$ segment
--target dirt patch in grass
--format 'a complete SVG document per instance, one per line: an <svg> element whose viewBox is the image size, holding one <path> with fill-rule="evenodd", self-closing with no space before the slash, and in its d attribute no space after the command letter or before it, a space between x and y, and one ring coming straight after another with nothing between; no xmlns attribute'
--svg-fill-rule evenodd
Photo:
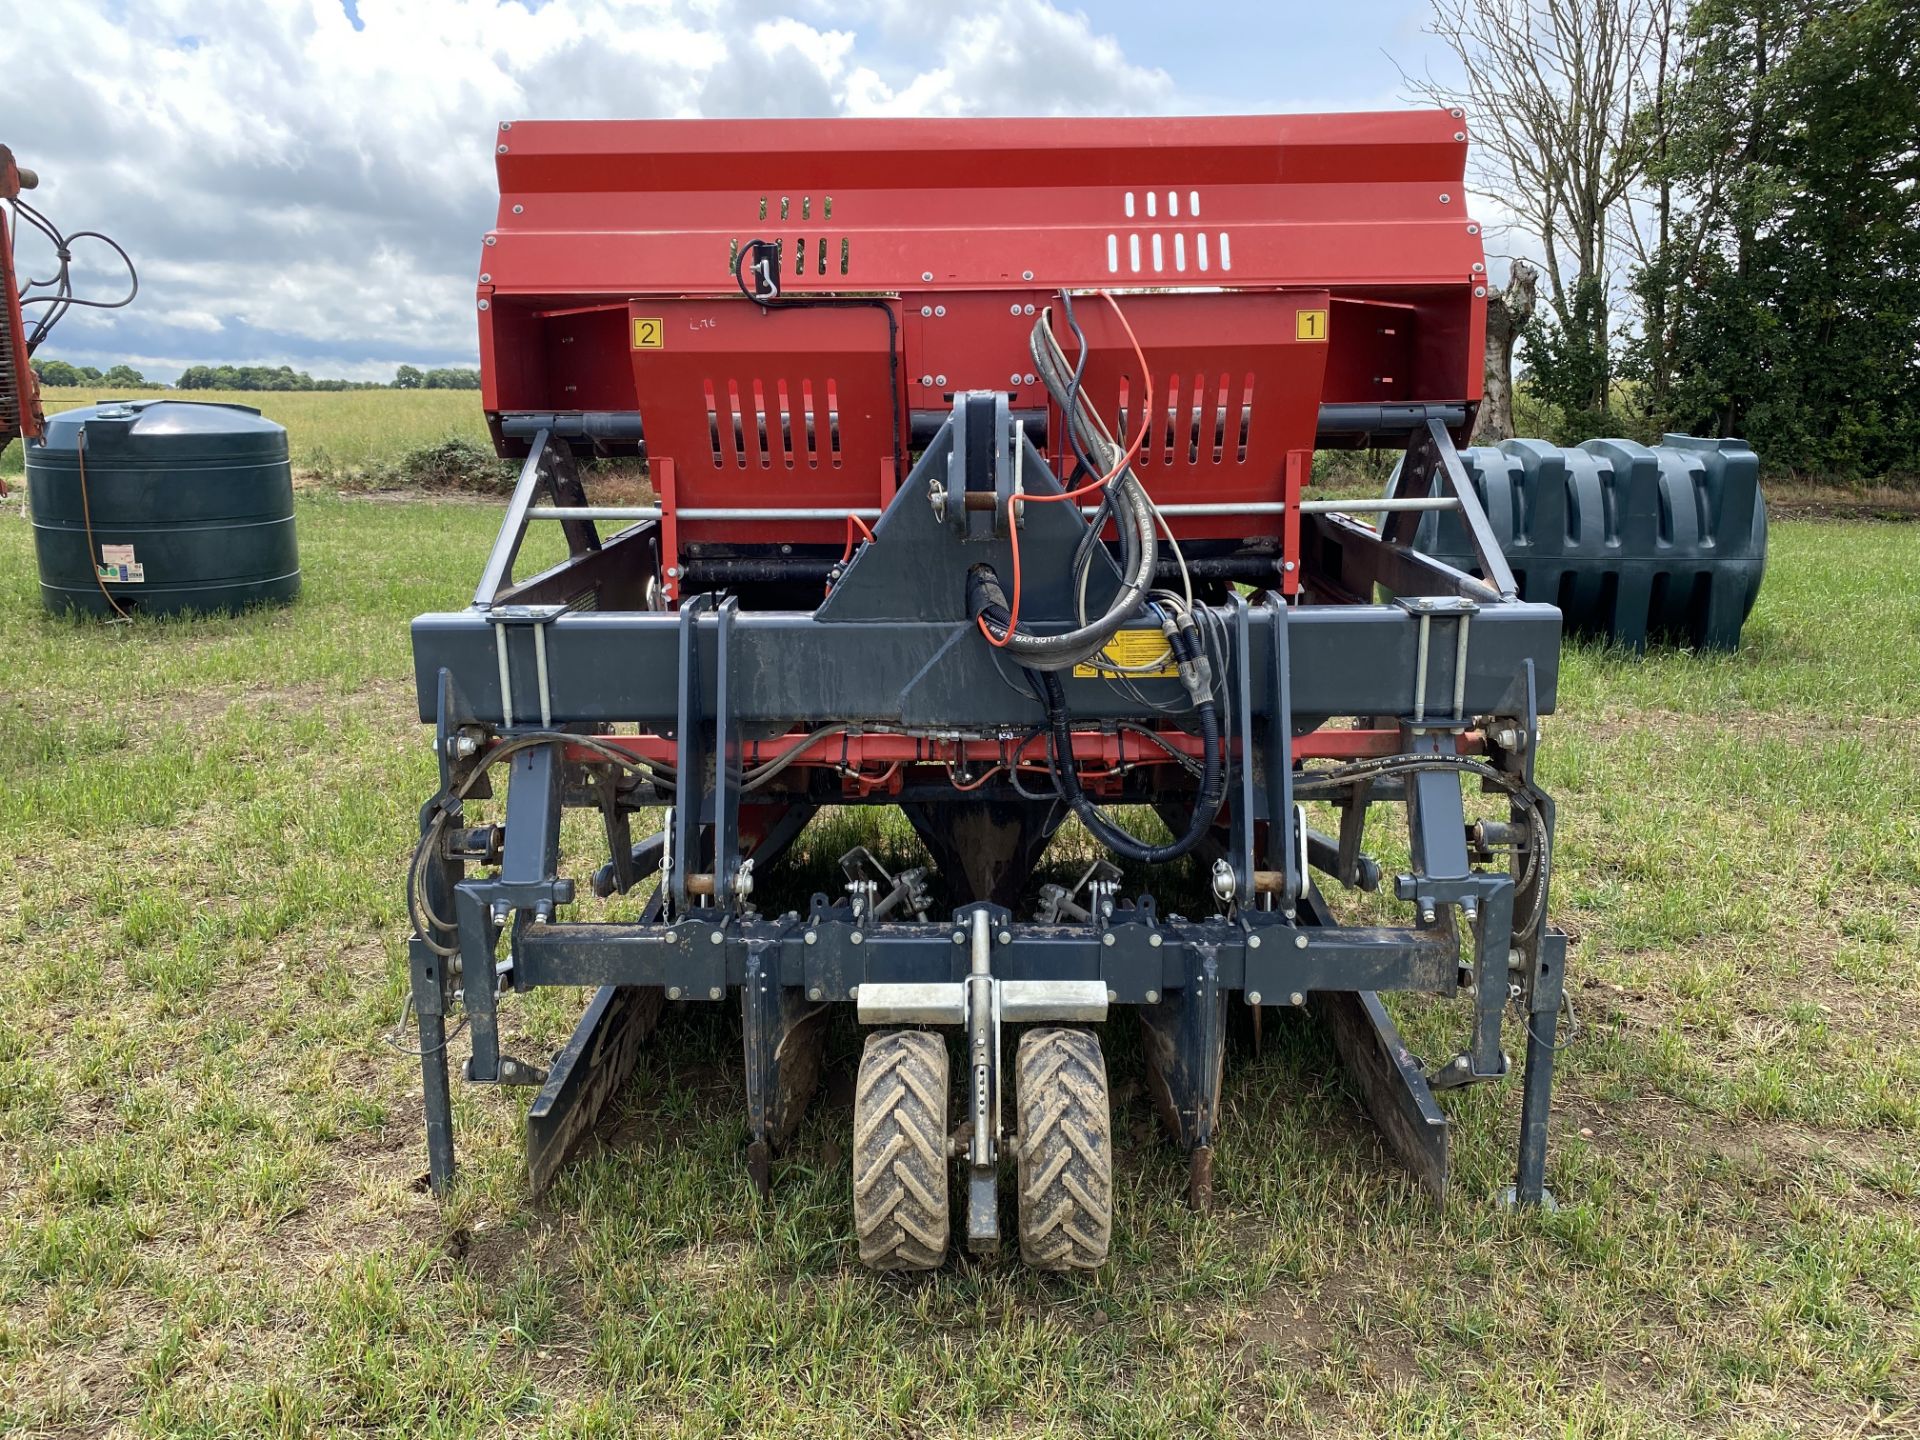
<svg viewBox="0 0 1920 1440"><path fill-rule="evenodd" d="M1770 522L1791 519L1810 520L1837 519L1906 522L1920 520L1920 487L1871 486L1855 488L1774 481L1763 486Z"/></svg>

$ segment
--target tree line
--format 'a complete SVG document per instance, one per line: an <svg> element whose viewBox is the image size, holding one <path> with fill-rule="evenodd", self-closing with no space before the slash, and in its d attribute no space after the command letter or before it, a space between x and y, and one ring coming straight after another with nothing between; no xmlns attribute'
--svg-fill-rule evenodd
<svg viewBox="0 0 1920 1440"><path fill-rule="evenodd" d="M1469 78L1462 87L1409 77L1419 96L1463 109L1472 131L1471 184L1505 221L1512 271L1492 302L1485 436L1511 434L1512 418L1498 402L1502 349L1518 345L1519 384L1556 440L1670 431L1746 438L1771 470L1844 478L1920 478L1920 5L1911 0L1433 0L1432 28ZM1498 226L1489 225L1490 252L1499 252Z"/></svg>
<svg viewBox="0 0 1920 1440"><path fill-rule="evenodd" d="M449 368L421 369L408 364L399 366L391 382L318 378L288 366L242 365L202 366L185 368L171 388L179 390L264 391L339 391L381 389L434 389L477 390L481 384L478 370ZM148 380L132 366L120 363L105 370L92 366L78 366L62 360L37 358L30 362L39 384L50 387L109 387L121 390L168 388L161 382Z"/></svg>

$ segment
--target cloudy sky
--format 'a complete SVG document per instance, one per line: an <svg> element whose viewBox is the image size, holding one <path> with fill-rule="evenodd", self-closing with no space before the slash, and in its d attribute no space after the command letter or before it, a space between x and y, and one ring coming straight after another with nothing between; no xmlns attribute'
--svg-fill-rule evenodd
<svg viewBox="0 0 1920 1440"><path fill-rule="evenodd" d="M158 379L197 363L287 363L317 375L386 380L397 364L470 365L477 362L471 297L483 229L492 221L494 123L519 118L1222 112L1382 108L1402 103L1399 71L1435 63L1416 0L1099 0L1080 6L1034 0L255 0L0 0L9 59L0 75L0 140L43 177L33 201L65 230L102 229L125 244L140 266L141 296L125 311L71 313L41 354L104 367L125 360ZM123 282L97 250L75 250L78 285L111 294ZM50 253L30 237L20 242L20 269L44 277Z"/></svg>

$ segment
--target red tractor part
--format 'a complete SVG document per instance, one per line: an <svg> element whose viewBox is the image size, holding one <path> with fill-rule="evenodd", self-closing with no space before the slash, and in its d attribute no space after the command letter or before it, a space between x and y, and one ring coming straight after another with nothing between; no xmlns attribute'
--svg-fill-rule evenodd
<svg viewBox="0 0 1920 1440"><path fill-rule="evenodd" d="M0 208L0 446L19 438L37 438L43 421L35 378L28 362L27 334L21 310L19 288L13 267L14 239L5 210ZM39 180L35 172L18 166L10 149L0 144L0 201L16 201L22 191L35 188ZM6 492L0 482L0 496Z"/></svg>

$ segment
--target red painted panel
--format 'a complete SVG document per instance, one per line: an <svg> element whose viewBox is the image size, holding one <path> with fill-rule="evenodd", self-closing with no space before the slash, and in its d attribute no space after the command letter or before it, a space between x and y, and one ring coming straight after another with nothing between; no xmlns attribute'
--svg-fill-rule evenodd
<svg viewBox="0 0 1920 1440"><path fill-rule="evenodd" d="M0 446L22 435L30 439L41 434L41 414L36 381L28 361L25 329L13 267L13 244L4 213L0 213ZM0 157L11 167L11 156L0 146Z"/></svg>
<svg viewBox="0 0 1920 1440"><path fill-rule="evenodd" d="M896 388L888 362L888 319L877 307L763 308L737 298L716 300L633 301L628 320L648 343L631 348L631 371L651 457L673 461L677 505L686 508L875 508L883 503L882 463L894 454ZM680 522L679 542L778 540L839 543L846 524L835 522Z"/></svg>
<svg viewBox="0 0 1920 1440"><path fill-rule="evenodd" d="M1312 448L1329 344L1323 339L1301 339L1329 309L1327 291L1290 291L1264 293L1134 294L1118 301L1145 355L1153 390L1147 394L1133 347L1113 307L1096 296L1076 300L1075 312L1090 347L1083 389L1124 445L1143 423L1149 426L1134 470L1157 503L1277 503L1286 499L1285 468L1288 452ZM1176 535L1240 539L1281 533L1277 513L1173 518ZM1070 363L1076 358L1072 338L1057 307L1053 323ZM1049 434L1065 436L1057 409L1049 419Z"/></svg>
<svg viewBox="0 0 1920 1440"><path fill-rule="evenodd" d="M1224 466L1162 450L1156 483L1181 497L1224 501L1274 497L1284 451L1311 445L1311 413L1322 399L1476 400L1480 392L1485 299L1482 242L1464 207L1465 124L1446 110L1356 115L1014 120L512 122L497 132L501 209L482 256L482 361L489 412L613 407L631 374L651 453L677 461L686 504L870 505L885 488L874 467L892 452L895 406L942 409L952 391L981 387L1028 395L1027 307L1103 286L1131 292L1128 307L1154 318L1166 293L1207 302L1203 329L1188 333L1149 317L1157 380L1180 377L1173 410L1204 411L1208 384L1232 392L1258 364L1257 407L1275 406L1248 459ZM779 241L787 296L895 296L902 327L898 390L890 395L885 327L877 310L760 312L737 296L731 260L753 238ZM721 322L719 334L644 353L596 329L587 348L565 351L550 315L596 305ZM820 475L816 452L794 450L792 419L831 380L841 417L839 474ZM1351 347L1348 300L1408 306L1408 334ZM1333 342L1297 353L1291 323L1299 295L1316 292L1333 312ZM715 431L733 438L734 386L741 383L740 446L715 463ZM761 454L759 428L784 405L787 419ZM831 541L829 525L777 537Z"/></svg>

